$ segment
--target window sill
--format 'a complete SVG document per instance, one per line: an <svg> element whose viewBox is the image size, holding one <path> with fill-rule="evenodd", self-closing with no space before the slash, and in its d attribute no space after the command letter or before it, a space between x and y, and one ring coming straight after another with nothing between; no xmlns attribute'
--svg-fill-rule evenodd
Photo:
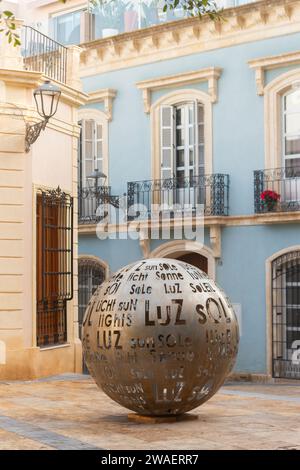
<svg viewBox="0 0 300 470"><path fill-rule="evenodd" d="M46 351L54 349L59 349L69 347L72 345L69 343L63 343L65 344L51 345L52 346L39 347L40 351Z"/></svg>

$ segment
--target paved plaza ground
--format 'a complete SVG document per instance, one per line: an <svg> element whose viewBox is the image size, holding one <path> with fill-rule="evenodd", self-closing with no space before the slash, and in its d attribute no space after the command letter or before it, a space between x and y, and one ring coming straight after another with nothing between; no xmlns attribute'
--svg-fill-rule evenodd
<svg viewBox="0 0 300 470"><path fill-rule="evenodd" d="M90 376L68 374L51 378L25 382L0 382L0 449L105 449L109 450L128 449L171 449L175 450L192 449L300 449L300 383L260 384L235 382L227 383L210 401L193 411L199 416L198 420L175 423L151 424L139 424L128 421L126 410L109 399L96 386Z"/></svg>

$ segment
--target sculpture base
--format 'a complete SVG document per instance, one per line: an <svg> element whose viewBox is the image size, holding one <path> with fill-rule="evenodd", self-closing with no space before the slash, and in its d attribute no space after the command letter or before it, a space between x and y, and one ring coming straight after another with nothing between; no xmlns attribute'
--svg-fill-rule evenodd
<svg viewBox="0 0 300 470"><path fill-rule="evenodd" d="M135 413L129 413L128 416L128 420L136 423L145 424L153 424L168 423L184 421L189 421L198 419L198 415L185 413L183 414L178 415L162 416L152 416L142 415Z"/></svg>

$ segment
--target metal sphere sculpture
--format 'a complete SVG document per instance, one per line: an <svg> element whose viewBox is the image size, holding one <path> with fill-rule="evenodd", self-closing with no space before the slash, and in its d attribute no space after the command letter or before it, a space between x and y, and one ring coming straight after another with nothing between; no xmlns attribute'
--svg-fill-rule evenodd
<svg viewBox="0 0 300 470"><path fill-rule="evenodd" d="M83 324L83 347L86 364L97 385L112 399L122 405L140 414L161 416L176 415L186 412L202 404L215 394L233 367L237 355L239 336L237 320L231 304L223 290L201 270L189 264L177 260L165 259L149 259L126 266L120 270L98 288L88 304Z"/></svg>

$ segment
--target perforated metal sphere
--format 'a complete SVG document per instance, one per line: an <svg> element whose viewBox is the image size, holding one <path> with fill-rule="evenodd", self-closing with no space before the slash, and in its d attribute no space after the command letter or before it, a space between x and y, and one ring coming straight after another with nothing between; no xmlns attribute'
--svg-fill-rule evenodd
<svg viewBox="0 0 300 470"><path fill-rule="evenodd" d="M144 415L171 415L183 413L200 405L213 396L222 384L233 366L237 355L239 336L237 320L230 302L223 290L201 270L184 262L165 258L161 259L148 259L124 267L98 288L88 304L83 324L83 345L85 361L90 372L96 382L109 397L125 407Z"/></svg>

